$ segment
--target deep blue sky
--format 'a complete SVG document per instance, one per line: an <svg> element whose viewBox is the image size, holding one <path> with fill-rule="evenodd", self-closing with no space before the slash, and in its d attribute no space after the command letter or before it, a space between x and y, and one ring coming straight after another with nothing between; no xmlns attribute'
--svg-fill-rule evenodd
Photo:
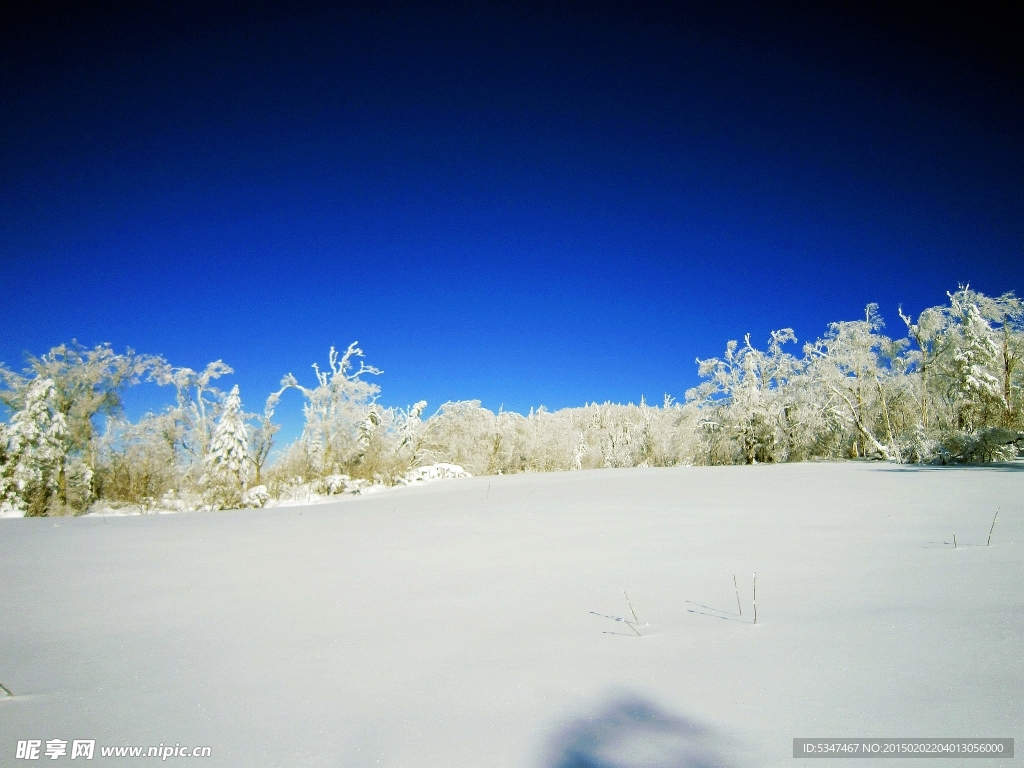
<svg viewBox="0 0 1024 768"><path fill-rule="evenodd" d="M274 12L229 4L173 4L175 9L139 11L139 2L67 14L61 5L12 3L0 15L0 360L19 367L24 350L38 354L70 338L163 354L174 364L198 367L220 357L234 367L247 406L254 411L286 371L312 382L311 363L357 338L377 367L386 405L473 398L515 410L678 396L696 383L695 358L719 355L727 340L792 325L802 341L822 335L829 321L859 317L866 302L878 302L893 334L902 331L896 306L918 313L964 281L989 294L1024 290L1024 74L1020 17L989 11L926 13L907 6L822 11L809 2L767 10L755 3L644 5L642 12L623 4L536 5L305 5ZM293 393L281 413L293 435L300 401Z"/></svg>

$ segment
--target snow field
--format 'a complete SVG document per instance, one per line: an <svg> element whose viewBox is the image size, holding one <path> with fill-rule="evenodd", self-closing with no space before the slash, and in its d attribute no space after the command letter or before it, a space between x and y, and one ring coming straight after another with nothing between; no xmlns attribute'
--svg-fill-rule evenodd
<svg viewBox="0 0 1024 768"><path fill-rule="evenodd" d="M19 738L95 738L98 744L210 744L208 766L518 766L793 765L791 739L806 736L1007 736L1021 739L1024 681L1024 559L1021 552L1024 465L931 469L860 463L767 466L605 470L460 479L313 506L123 518L14 519L0 521L0 681L16 695L0 702L0 763L11 761ZM639 615L641 637L598 613L631 619L623 588ZM752 572L757 571L758 625L750 624ZM1002 509L990 547L984 546L995 507ZM737 615L732 573L739 582L744 617Z"/></svg>

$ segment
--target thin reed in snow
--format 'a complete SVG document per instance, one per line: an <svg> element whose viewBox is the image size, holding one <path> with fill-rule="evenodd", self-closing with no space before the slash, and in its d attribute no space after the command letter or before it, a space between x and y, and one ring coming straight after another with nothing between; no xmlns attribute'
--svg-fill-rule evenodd
<svg viewBox="0 0 1024 768"><path fill-rule="evenodd" d="M990 546L992 535L996 522L999 513L999 509L997 507L996 513L991 524L987 542L986 546Z"/></svg>
<svg viewBox="0 0 1024 768"><path fill-rule="evenodd" d="M755 625L757 620L756 601L756 571L753 574L753 622Z"/></svg>
<svg viewBox="0 0 1024 768"><path fill-rule="evenodd" d="M630 609L635 621L639 624L639 620L631 603L623 587L623 593L628 605L629 605Z"/></svg>

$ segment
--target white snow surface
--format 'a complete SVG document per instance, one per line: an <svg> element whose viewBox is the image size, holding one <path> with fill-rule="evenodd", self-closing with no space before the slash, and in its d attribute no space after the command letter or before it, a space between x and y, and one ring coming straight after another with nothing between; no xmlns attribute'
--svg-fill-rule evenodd
<svg viewBox="0 0 1024 768"><path fill-rule="evenodd" d="M0 520L0 682L15 695L0 700L0 764L13 764L18 739L96 739L96 764L147 765L154 760L99 757L100 745L208 745L212 758L165 762L225 766L350 766L604 768L643 766L793 766L793 737L986 736L1024 738L1024 466L1016 464L963 469L839 463L741 467L623 469L469 478L312 506L154 516ZM639 618L639 637L615 617L632 619L623 588ZM752 624L752 573L757 572L757 624ZM984 546L996 507L1001 509L990 546ZM732 573L739 581L743 615L738 615ZM928 765L960 765L956 759L936 759Z"/></svg>

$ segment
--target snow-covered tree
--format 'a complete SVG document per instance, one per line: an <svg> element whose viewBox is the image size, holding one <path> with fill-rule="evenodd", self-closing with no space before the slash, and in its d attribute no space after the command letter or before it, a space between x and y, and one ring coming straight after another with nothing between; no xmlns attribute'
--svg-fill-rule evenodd
<svg viewBox="0 0 1024 768"><path fill-rule="evenodd" d="M279 425L273 423L273 417L282 395L288 387L283 386L278 391L273 393L267 398L262 416L258 417L257 423L250 436L250 445L249 456L254 468L255 474L254 484L259 486L262 482L262 472L274 444L274 437L280 429Z"/></svg>
<svg viewBox="0 0 1024 768"><path fill-rule="evenodd" d="M0 506L7 512L20 512L30 516L41 516L47 513L57 493L67 457L67 425L64 415L57 409L55 385L51 379L36 379L28 386L21 408L13 416L10 427L6 431L5 462L0 468Z"/></svg>
<svg viewBox="0 0 1024 768"><path fill-rule="evenodd" d="M239 388L236 384L227 396L220 417L213 431L211 442L204 460L205 465L213 475L235 482L243 489L246 485L249 477L250 461L248 454L249 434L243 418Z"/></svg>
<svg viewBox="0 0 1024 768"><path fill-rule="evenodd" d="M208 364L201 372L185 367L174 368L164 362L155 372L154 379L161 385L172 385L176 390L176 405L168 409L177 426L177 449L186 454L180 458L186 463L202 465L212 440L217 418L226 401L223 392L211 383L219 377L233 373L233 369L222 361L218 360Z"/></svg>
<svg viewBox="0 0 1024 768"><path fill-rule="evenodd" d="M724 357L698 361L699 373L706 381L687 393L688 400L699 404L704 411L700 429L708 442L709 455L727 461L746 463L788 460L794 451L792 436L797 405L789 386L792 380L802 373L802 364L792 355L783 351L783 345L797 340L791 328L771 332L767 353L752 346L748 333L741 347L735 340L728 343ZM733 451L736 457L728 458Z"/></svg>
<svg viewBox="0 0 1024 768"><path fill-rule="evenodd" d="M994 299L962 286L957 292L949 294L950 301L942 341L948 352L943 371L946 396L950 405L956 409L956 428L969 431L988 426L1008 427L1018 425L1021 365L1024 354L1024 305L1010 293Z"/></svg>
<svg viewBox="0 0 1024 768"><path fill-rule="evenodd" d="M825 337L805 346L810 383L825 400L825 409L854 427L853 444L854 455L868 456L873 454L891 460L900 460L899 430L894 422L891 396L896 387L892 386L892 378L900 375L903 363L891 364L900 358L907 345L906 340L894 341L878 332L884 325L876 304L870 304L866 307L864 320L832 323Z"/></svg>
<svg viewBox="0 0 1024 768"><path fill-rule="evenodd" d="M447 402L427 421L422 442L422 451L426 461L433 463L450 463L462 466L474 474L486 474L494 447L495 433L494 414L481 406L480 400Z"/></svg>
<svg viewBox="0 0 1024 768"><path fill-rule="evenodd" d="M397 412L398 451L407 453L411 462L415 462L418 457L420 448L419 444L423 426L422 416L427 406L427 402L422 400L405 410L401 410Z"/></svg>
<svg viewBox="0 0 1024 768"><path fill-rule="evenodd" d="M209 491L210 469L205 460L228 397L212 384L215 380L233 371L219 359L200 372L186 367L174 367L158 357L150 375L157 384L174 386L176 402L161 413L149 413L133 424L116 414L107 418L105 433L96 441L97 469L94 482L97 495L110 501L136 504L146 507L160 504L165 495L170 494L178 505L191 506ZM193 500L186 504L181 500L187 497Z"/></svg>
<svg viewBox="0 0 1024 768"><path fill-rule="evenodd" d="M997 404L1002 395L998 373L999 352L995 330L982 314L978 304L970 300L964 301L959 293L951 296L952 312L955 319L954 332L949 335L956 345L951 354L950 381L955 388L955 397L959 401L958 416L958 426L970 430L983 425L988 419L990 407Z"/></svg>
<svg viewBox="0 0 1024 768"><path fill-rule="evenodd" d="M104 433L98 442L98 467L96 483L97 496L110 501L140 504L146 507L154 506L168 493L178 497L191 486L188 477L189 466L182 462L179 449L182 428L171 411L157 414L148 413L134 424L123 418L110 418Z"/></svg>
<svg viewBox="0 0 1024 768"><path fill-rule="evenodd" d="M673 404L669 397L662 408L650 407L641 397L641 404L594 404L551 412L542 407L532 409L527 416L501 410L496 413L482 407L479 401L448 402L424 424L420 455L426 462L458 463L476 475L531 471L552 471L603 467L664 466L691 462L693 457L692 420L694 409Z"/></svg>
<svg viewBox="0 0 1024 768"><path fill-rule="evenodd" d="M1014 455L1024 421L1022 417L1022 387L1024 376L1024 306L1012 293L992 298L961 285L958 290L948 294L950 304L924 310L916 324L900 312L917 347L918 398L921 404L921 431L931 446L934 459L944 461L985 461Z"/></svg>
<svg viewBox="0 0 1024 768"><path fill-rule="evenodd" d="M899 314L907 327L909 339L917 349L910 348L907 355L908 370L916 375L911 375L911 386L919 415L920 429L928 430L939 416L940 403L936 403L937 393L936 387L944 356L949 353L949 349L943 342L948 321L944 307L934 307L923 310L916 324L900 307Z"/></svg>
<svg viewBox="0 0 1024 768"><path fill-rule="evenodd" d="M290 372L282 379L281 388L295 388L307 399L304 405L305 426L298 444L293 446L289 462L305 463L307 473L322 477L343 472L366 451L371 408L380 390L377 386L362 379L363 375L378 375L383 372L361 362L355 371L353 358L364 356L357 342L352 342L341 357L334 347L330 349L328 370L322 371L317 363L312 364L318 381L315 387L304 387Z"/></svg>
<svg viewBox="0 0 1024 768"><path fill-rule="evenodd" d="M160 357L137 354L129 348L124 354L115 353L107 343L89 349L73 341L55 347L39 358L28 354L26 367L20 375L0 365L0 401L15 411L24 406L30 388L39 380L49 380L52 384L51 408L62 416L65 424L64 438L68 460L58 469L56 496L61 505L73 504L83 508L91 500L92 490L84 478L92 476L97 467L96 442L101 418L115 416L121 412L121 396L126 389L147 377L152 378L158 369L166 364Z"/></svg>

